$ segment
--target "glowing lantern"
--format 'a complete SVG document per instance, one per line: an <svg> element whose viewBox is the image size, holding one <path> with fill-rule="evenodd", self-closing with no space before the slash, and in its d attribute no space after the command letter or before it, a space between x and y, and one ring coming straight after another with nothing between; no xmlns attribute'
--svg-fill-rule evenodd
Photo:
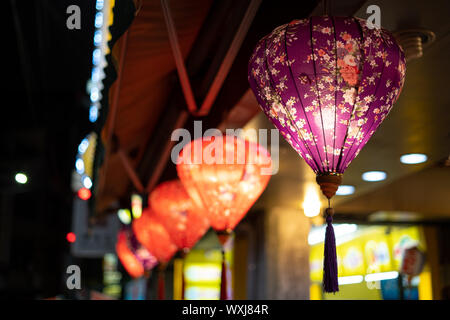
<svg viewBox="0 0 450 320"><path fill-rule="evenodd" d="M173 180L162 183L150 194L149 198L152 208L164 225L172 240L178 248L182 249L182 256L183 260L187 253L205 233L209 227L209 223L206 214L202 208L195 206L182 184L179 180ZM182 276L181 297L184 298L184 272L182 266Z"/></svg>
<svg viewBox="0 0 450 320"><path fill-rule="evenodd" d="M264 190L270 178L271 170L271 159L268 151L258 144L240 139L235 136L213 136L197 139L185 146L180 153L177 166L178 175L186 190L198 207L204 207L211 225L219 235L219 239L224 246L231 232L245 215ZM226 283L226 269L225 260L223 256L222 277L222 284ZM221 287L221 298L226 299L226 288Z"/></svg>
<svg viewBox="0 0 450 320"><path fill-rule="evenodd" d="M196 207L179 180L173 180L160 184L150 195L149 200L153 210L165 227L177 247L184 250L190 250L196 243L205 233L209 227L209 223L204 210L200 207Z"/></svg>
<svg viewBox="0 0 450 320"><path fill-rule="evenodd" d="M315 172L323 193L329 199L334 195L342 179L341 175L367 142L387 115L400 94L405 78L405 61L404 54L390 33L383 29L369 28L364 20L350 17L332 17L325 16L293 21L277 28L258 43L250 60L248 72L250 85L262 109L284 137ZM325 245L324 288L328 293L338 291L333 229L331 225L333 209L327 208L327 215L329 246Z"/></svg>
<svg viewBox="0 0 450 320"><path fill-rule="evenodd" d="M167 264L179 248L172 242L169 234L161 222L151 210L148 208L143 211L141 217L137 219L133 220L132 227L135 234L139 242L151 252L157 259L160 263L158 281L158 296L160 300L163 300L165 296L164 284L165 270Z"/></svg>
<svg viewBox="0 0 450 320"><path fill-rule="evenodd" d="M133 220L132 227L138 241L154 255L160 263L167 264L176 252L178 248L172 241L169 234L161 222L152 211L147 208L143 212L140 218Z"/></svg>
<svg viewBox="0 0 450 320"><path fill-rule="evenodd" d="M267 150L255 143L240 139L235 136L215 136L198 139L193 141L182 149L177 167L178 175L186 190L198 207L205 207L211 226L217 231L229 231L233 230L257 199L265 188L270 178L271 159ZM203 161L197 161L199 156L203 157ZM201 150L201 155L195 150Z"/></svg>
<svg viewBox="0 0 450 320"><path fill-rule="evenodd" d="M128 273L134 278L140 277L144 275L146 271L150 271L158 262L156 258L145 248L139 243L134 235L131 230L124 229L119 232L116 247L116 251L120 261Z"/></svg>

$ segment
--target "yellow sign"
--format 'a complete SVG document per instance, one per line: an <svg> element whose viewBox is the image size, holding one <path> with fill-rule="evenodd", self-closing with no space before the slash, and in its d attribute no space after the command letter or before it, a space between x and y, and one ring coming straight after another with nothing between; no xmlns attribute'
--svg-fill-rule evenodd
<svg viewBox="0 0 450 320"><path fill-rule="evenodd" d="M337 244L338 276L343 277L373 273L395 271L399 271L402 254L404 249L414 245L419 245L424 249L421 239L420 231L418 227L414 226L410 227L390 227L374 226L376 227L359 228L355 235L351 240ZM310 275L311 281L322 281L324 244L322 242L310 247Z"/></svg>

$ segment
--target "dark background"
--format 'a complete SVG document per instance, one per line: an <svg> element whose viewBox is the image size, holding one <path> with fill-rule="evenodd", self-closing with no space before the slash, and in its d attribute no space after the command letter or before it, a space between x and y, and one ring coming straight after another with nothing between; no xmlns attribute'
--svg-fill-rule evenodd
<svg viewBox="0 0 450 320"><path fill-rule="evenodd" d="M61 293L63 266L70 247L64 238L70 230L72 194L70 182L78 144L93 126L88 120L89 101L85 87L91 73L95 6L95 1L51 0L21 1L4 1L3 21L6 28L2 48L3 54L3 69L0 148L0 193L1 197L0 234L0 298L46 298ZM68 30L66 26L66 7L75 3L81 8L81 30ZM18 185L14 180L15 172L23 172L27 174L29 181L26 185Z"/></svg>

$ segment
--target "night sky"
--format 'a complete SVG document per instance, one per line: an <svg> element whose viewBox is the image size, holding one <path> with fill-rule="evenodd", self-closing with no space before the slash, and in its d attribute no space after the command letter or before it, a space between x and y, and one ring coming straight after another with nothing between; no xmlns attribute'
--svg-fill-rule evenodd
<svg viewBox="0 0 450 320"><path fill-rule="evenodd" d="M95 1L72 1L60 0L18 1L5 1L4 21L7 28L4 34L6 38L3 42L3 72L4 76L3 89L0 159L1 198L0 235L0 297L19 298L43 298L57 295L62 291L65 257L69 252L69 246L65 239L66 233L70 231L72 200L70 180L78 144L91 129L88 114L89 100L85 88L91 72L95 5ZM75 3L81 7L81 30L68 30L66 26L66 7ZM26 173L29 180L26 185L18 185L13 178L18 171Z"/></svg>

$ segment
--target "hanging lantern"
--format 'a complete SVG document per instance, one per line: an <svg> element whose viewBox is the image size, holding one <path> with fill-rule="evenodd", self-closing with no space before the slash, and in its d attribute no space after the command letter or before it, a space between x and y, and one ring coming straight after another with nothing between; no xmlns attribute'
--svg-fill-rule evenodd
<svg viewBox="0 0 450 320"><path fill-rule="evenodd" d="M160 263L168 263L178 249L176 245L172 241L169 234L161 222L151 210L148 208L143 210L143 212L140 218L133 220L132 227L138 241L154 255Z"/></svg>
<svg viewBox="0 0 450 320"><path fill-rule="evenodd" d="M178 249L176 245L172 241L169 234L161 222L150 208L144 209L140 218L133 220L132 227L135 234L139 242L145 247L157 258L160 263L158 271L158 296L160 300L163 300L165 295L164 284L165 270L166 266Z"/></svg>
<svg viewBox="0 0 450 320"><path fill-rule="evenodd" d="M250 60L248 72L250 85L262 109L288 142L317 174L317 181L327 199L332 198L341 182L342 174L376 130L387 115L400 94L405 79L405 61L404 54L390 33L383 29L369 28L364 20L350 17L331 17L325 16L293 21L277 28L258 43ZM328 225L326 238L324 272L324 291L329 292L338 291L333 229L331 225L333 210L329 207L326 211Z"/></svg>
<svg viewBox="0 0 450 320"><path fill-rule="evenodd" d="M178 175L186 190L198 207L205 208L211 226L217 231L229 232L234 229L260 195L265 188L270 178L271 159L268 151L258 144L243 140L235 136L215 136L197 139L184 147L180 153L180 159L177 169ZM204 158L198 160L199 155Z"/></svg>
<svg viewBox="0 0 450 320"><path fill-rule="evenodd" d="M144 247L140 245L132 231L132 230L123 229L119 232L117 241L116 246L116 251L120 261L126 270L133 278L137 278L143 276L147 272L154 268L154 267L158 262L156 258Z"/></svg>
<svg viewBox="0 0 450 320"><path fill-rule="evenodd" d="M209 227L209 223L206 214L202 208L195 206L182 184L178 179L161 183L150 195L149 200L153 210L166 229L175 245L182 250L190 250L196 243L205 233Z"/></svg>
<svg viewBox="0 0 450 320"><path fill-rule="evenodd" d="M228 136L224 135L201 138L193 141L182 149L177 167L178 176L197 207L205 208L211 226L216 231L223 247L227 241L232 231L245 215L265 188L270 178L271 168L271 159L268 151L258 144L243 140L235 136ZM226 283L224 279L226 272L226 268L224 255L226 251L222 250L223 257L222 272L222 284ZM226 288L221 288L221 298L227 299L225 295Z"/></svg>
<svg viewBox="0 0 450 320"><path fill-rule="evenodd" d="M149 196L149 201L155 213L165 227L176 246L181 249L182 261L190 250L205 233L209 227L209 222L203 208L196 206L187 193L180 180L171 180L160 184ZM182 265L181 270L181 296L184 300L184 272Z"/></svg>

